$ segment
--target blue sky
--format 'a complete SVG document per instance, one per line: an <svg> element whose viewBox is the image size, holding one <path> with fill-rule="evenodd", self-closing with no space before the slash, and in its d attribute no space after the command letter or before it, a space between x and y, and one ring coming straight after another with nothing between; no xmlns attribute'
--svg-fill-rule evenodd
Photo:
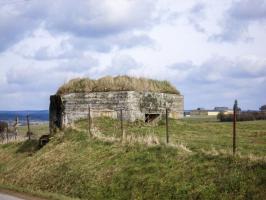
<svg viewBox="0 0 266 200"><path fill-rule="evenodd" d="M212 108L216 106L233 106L234 99L238 99L240 107L244 109L257 109L266 102L266 0L224 0L220 1L206 0L104 0L100 1L96 0L0 0L0 110L48 109L49 103L49 95L54 94L60 85L75 77L86 77L97 78L108 75L118 75L123 74L170 80L181 92L185 98L185 109L191 109L199 107Z"/></svg>

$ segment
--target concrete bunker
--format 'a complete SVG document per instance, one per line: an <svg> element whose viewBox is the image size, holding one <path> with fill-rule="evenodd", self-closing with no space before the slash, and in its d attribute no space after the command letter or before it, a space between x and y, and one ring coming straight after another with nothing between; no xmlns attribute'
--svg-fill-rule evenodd
<svg viewBox="0 0 266 200"><path fill-rule="evenodd" d="M109 77L96 80L92 84L90 79L88 80L80 79L73 81L68 84L73 88L62 86L56 94L50 97L50 128L63 128L70 125L75 121L83 118L87 118L90 108L90 114L92 118L105 116L117 119L121 119L121 109L123 112L123 120L131 121L140 120L147 122L157 121L163 115L165 115L166 108L169 109L169 117L177 119L183 117L183 96L172 86L167 85L171 83L147 79L135 78L124 76L111 78ZM103 79L105 84L103 88L99 88L101 86ZM73 87L76 83L76 81L79 88ZM123 81L127 82L123 85ZM168 91L165 90L169 87Z"/></svg>

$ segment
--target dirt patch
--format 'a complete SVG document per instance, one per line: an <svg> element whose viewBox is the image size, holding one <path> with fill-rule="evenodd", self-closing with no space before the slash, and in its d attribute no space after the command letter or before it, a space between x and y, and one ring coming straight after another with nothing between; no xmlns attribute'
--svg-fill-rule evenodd
<svg viewBox="0 0 266 200"><path fill-rule="evenodd" d="M10 195L14 197L15 197L27 200L48 200L43 198L42 198L27 194L21 193L18 192L5 189L1 189L0 187L0 193Z"/></svg>

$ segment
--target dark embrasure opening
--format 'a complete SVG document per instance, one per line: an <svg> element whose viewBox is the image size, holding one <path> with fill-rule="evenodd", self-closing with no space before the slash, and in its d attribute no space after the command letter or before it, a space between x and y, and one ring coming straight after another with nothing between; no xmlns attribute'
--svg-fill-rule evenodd
<svg viewBox="0 0 266 200"><path fill-rule="evenodd" d="M145 123L149 123L154 121L160 117L160 114L145 114Z"/></svg>

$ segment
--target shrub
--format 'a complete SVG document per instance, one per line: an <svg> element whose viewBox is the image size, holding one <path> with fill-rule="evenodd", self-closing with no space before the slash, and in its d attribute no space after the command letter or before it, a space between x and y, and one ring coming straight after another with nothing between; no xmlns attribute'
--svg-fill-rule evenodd
<svg viewBox="0 0 266 200"><path fill-rule="evenodd" d="M265 113L266 109L266 105L264 105L260 107L260 111L264 111Z"/></svg>
<svg viewBox="0 0 266 200"><path fill-rule="evenodd" d="M239 112L237 115L237 121L245 121L262 120L266 120L266 113L264 112L250 111L247 111L243 112ZM225 114L221 112L217 115L217 119L221 121L222 122L229 122L233 121L233 114Z"/></svg>
<svg viewBox="0 0 266 200"><path fill-rule="evenodd" d="M5 122L0 121L0 133L4 132L6 129L6 132L8 128L8 124Z"/></svg>

